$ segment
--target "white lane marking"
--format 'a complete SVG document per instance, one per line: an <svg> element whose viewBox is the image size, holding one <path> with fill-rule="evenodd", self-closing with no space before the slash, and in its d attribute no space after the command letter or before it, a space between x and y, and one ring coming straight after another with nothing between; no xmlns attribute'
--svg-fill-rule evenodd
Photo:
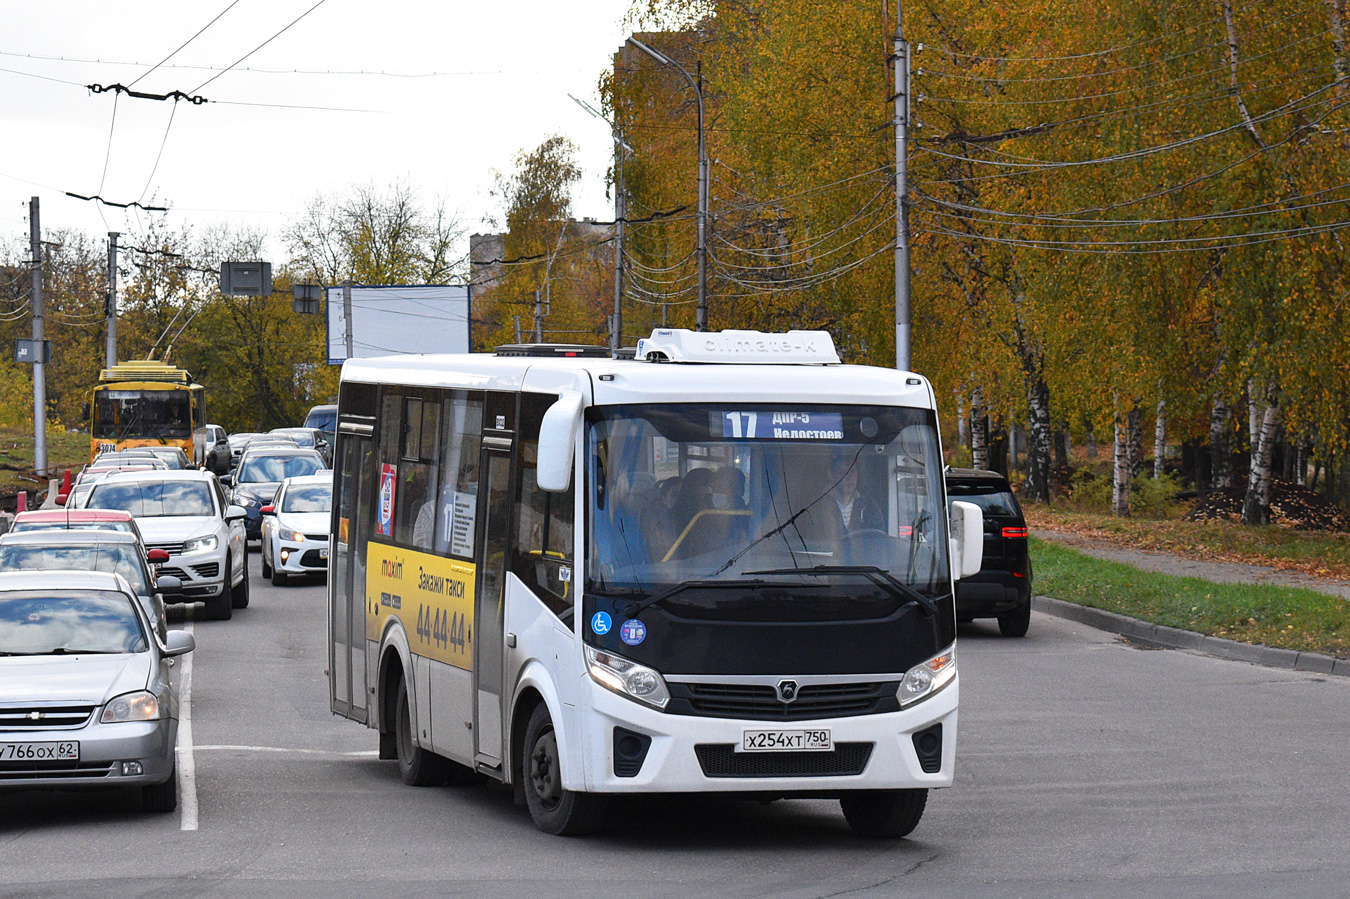
<svg viewBox="0 0 1350 899"><path fill-rule="evenodd" d="M340 751L317 749L229 744L204 744L196 747L196 751L238 751L262 753L317 755L347 758L378 758L378 751Z"/></svg>
<svg viewBox="0 0 1350 899"><path fill-rule="evenodd" d="M185 831L198 831L199 805L195 777L195 760L191 720L191 690L194 653L187 653L180 657L183 661L180 688L180 719L178 739L179 783L181 793L180 802L180 830ZM186 633L193 634L193 607L188 605L187 612Z"/></svg>

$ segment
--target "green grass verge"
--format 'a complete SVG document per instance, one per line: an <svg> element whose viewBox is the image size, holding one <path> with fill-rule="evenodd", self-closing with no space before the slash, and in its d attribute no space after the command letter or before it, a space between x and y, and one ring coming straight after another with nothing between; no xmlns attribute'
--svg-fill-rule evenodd
<svg viewBox="0 0 1350 899"><path fill-rule="evenodd" d="M1036 593L1162 625L1250 643L1350 658L1350 601L1304 589L1262 585L1226 584L1144 571L1124 564L1097 559L1051 541L1031 538L1030 549L1034 565Z"/></svg>
<svg viewBox="0 0 1350 899"><path fill-rule="evenodd" d="M33 478L34 450L35 438L31 429L0 428L0 495L11 496L21 490L32 491L46 489L46 482ZM57 471L67 468L77 471L89 460L90 440L88 433L78 433L61 430L50 430L47 437L48 466Z"/></svg>

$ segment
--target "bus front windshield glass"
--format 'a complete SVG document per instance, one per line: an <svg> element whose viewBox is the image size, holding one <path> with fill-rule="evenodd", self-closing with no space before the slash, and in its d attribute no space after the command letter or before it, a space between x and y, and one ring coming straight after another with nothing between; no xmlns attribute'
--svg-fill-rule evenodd
<svg viewBox="0 0 1350 899"><path fill-rule="evenodd" d="M815 583L833 576L878 579L907 595L934 598L950 593L942 463L933 412L921 409L882 406L746 404L728 405L680 404L598 407L590 410L588 436L589 497L587 591L606 594L654 594L689 584L773 578Z"/></svg>
<svg viewBox="0 0 1350 899"><path fill-rule="evenodd" d="M153 438L186 439L192 436L191 396L187 390L114 390L99 391L95 397L95 412L93 424L93 438L112 439Z"/></svg>

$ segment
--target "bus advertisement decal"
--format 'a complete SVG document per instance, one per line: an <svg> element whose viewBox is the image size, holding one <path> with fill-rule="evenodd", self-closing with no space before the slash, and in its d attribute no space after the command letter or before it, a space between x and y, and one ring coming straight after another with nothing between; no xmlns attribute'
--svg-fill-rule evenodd
<svg viewBox="0 0 1350 899"><path fill-rule="evenodd" d="M396 618L403 624L412 653L468 671L473 670L474 590L476 570L474 564L378 543L370 542L367 574L368 607L374 613L368 622L367 635L378 641L384 618Z"/></svg>
<svg viewBox="0 0 1350 899"><path fill-rule="evenodd" d="M377 535L387 537L392 536L394 512L396 477L396 470L394 466L389 464L382 465L378 502Z"/></svg>

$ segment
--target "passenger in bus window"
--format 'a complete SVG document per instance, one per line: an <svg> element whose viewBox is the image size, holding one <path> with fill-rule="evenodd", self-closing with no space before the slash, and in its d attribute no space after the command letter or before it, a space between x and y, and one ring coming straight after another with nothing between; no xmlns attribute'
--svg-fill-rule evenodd
<svg viewBox="0 0 1350 899"><path fill-rule="evenodd" d="M868 494L859 490L858 460L852 452L845 452L833 457L829 470L830 491L810 510L808 527L818 539L828 543L836 543L848 534L868 530L884 530L886 526L885 516L880 505Z"/></svg>
<svg viewBox="0 0 1350 899"><path fill-rule="evenodd" d="M726 510L743 510L748 508L745 498L746 480L744 473L734 466L730 465L716 470L712 485L711 501L713 509Z"/></svg>

